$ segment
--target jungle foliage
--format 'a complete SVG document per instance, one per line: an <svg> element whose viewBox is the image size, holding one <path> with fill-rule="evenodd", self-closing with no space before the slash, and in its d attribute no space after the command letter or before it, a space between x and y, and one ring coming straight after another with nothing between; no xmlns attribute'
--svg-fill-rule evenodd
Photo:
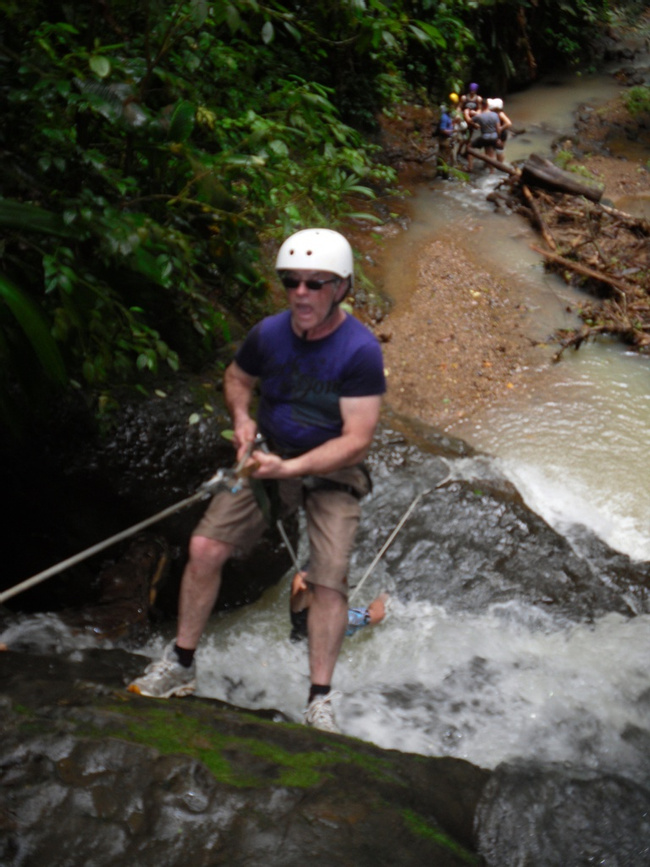
<svg viewBox="0 0 650 867"><path fill-rule="evenodd" d="M80 0L74 3L43 0L2 2L0 58L2 110L0 188L0 414L8 421L65 388L78 387L101 407L116 383L146 383L161 369L197 364L229 340L229 313L246 317L264 304L266 285L260 249L304 224L340 225L350 213L350 197L371 199L391 186L395 176L371 141L375 115L410 90L427 99L461 87L471 73L496 71L504 86L534 66L535 54L551 44L573 56L583 43L585 22L596 24L606 11L603 0L522 4L503 0L338 0L292 4L270 0L189 0Z"/></svg>

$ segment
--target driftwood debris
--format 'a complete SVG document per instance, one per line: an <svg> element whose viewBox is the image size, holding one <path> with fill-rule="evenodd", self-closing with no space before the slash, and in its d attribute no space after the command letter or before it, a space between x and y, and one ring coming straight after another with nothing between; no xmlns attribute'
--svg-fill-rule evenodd
<svg viewBox="0 0 650 867"><path fill-rule="evenodd" d="M589 200L599 202L603 194L603 186L580 178L570 172L560 169L548 160L533 153L519 169L508 164L488 157L483 153L473 148L468 148L468 154L509 175L525 186L567 193L573 195L583 196Z"/></svg>
<svg viewBox="0 0 650 867"><path fill-rule="evenodd" d="M590 337L600 334L615 336L642 353L650 356L650 222L601 203L602 189L555 167L548 161L533 155L519 167L509 166L486 157L472 148L471 154L506 174L499 187L490 193L490 200L503 203L525 216L540 234L547 249L533 244L531 248L544 257L547 267L557 271L567 280L592 296L580 304L578 312L584 324L580 329L561 331L557 336L560 346L556 359L570 346L577 348Z"/></svg>
<svg viewBox="0 0 650 867"><path fill-rule="evenodd" d="M563 269L567 269L595 281L607 284L613 288L620 294L624 308L626 305L626 291L631 291L632 287L628 286L618 279L609 274L585 266L577 262L544 250L533 244L530 248L543 256L549 261L561 266Z"/></svg>

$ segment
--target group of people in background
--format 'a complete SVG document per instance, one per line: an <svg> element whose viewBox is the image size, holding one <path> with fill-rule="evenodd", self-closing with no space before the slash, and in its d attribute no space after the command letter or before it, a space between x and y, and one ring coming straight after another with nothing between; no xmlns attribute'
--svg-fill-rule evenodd
<svg viewBox="0 0 650 867"><path fill-rule="evenodd" d="M474 166L474 159L469 149L483 149L487 157L503 163L505 145L512 122L505 113L503 100L499 98L483 98L479 93L479 84L471 83L466 94L460 95L454 92L449 95L449 104L440 105L441 115L438 131L440 143L439 162L449 166L456 165L459 157L467 161L467 169L471 172ZM478 130L478 137L473 137Z"/></svg>

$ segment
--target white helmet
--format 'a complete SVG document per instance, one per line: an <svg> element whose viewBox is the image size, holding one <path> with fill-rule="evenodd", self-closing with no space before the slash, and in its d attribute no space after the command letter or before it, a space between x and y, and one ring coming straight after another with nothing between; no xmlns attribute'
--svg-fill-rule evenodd
<svg viewBox="0 0 650 867"><path fill-rule="evenodd" d="M350 278L350 287L352 286L354 263L352 249L346 238L338 232L323 228L313 228L299 231L285 240L277 253L276 270L302 270L327 271L343 278Z"/></svg>

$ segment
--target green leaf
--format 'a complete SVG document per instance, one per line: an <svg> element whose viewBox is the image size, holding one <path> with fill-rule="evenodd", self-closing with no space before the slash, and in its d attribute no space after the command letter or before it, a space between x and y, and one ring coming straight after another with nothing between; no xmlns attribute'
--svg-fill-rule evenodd
<svg viewBox="0 0 650 867"><path fill-rule="evenodd" d="M196 111L195 105L182 99L175 107L172 117L169 132L169 139L174 142L185 142L190 136L194 127Z"/></svg>
<svg viewBox="0 0 650 867"><path fill-rule="evenodd" d="M64 220L58 215L34 205L22 203L9 199L0 199L0 228L7 228L22 231L38 232L64 238L83 238L84 233L73 227L66 225Z"/></svg>
<svg viewBox="0 0 650 867"><path fill-rule="evenodd" d="M207 0L192 0L190 5L191 9L191 16L195 27L201 27L205 22L209 13L209 5Z"/></svg>
<svg viewBox="0 0 650 867"><path fill-rule="evenodd" d="M296 41L300 42L302 38L301 32L293 25L285 20L284 26L289 33L296 39Z"/></svg>
<svg viewBox="0 0 650 867"><path fill-rule="evenodd" d="M233 4L229 4L225 11L225 17L230 31L234 34L241 26L241 20L239 11Z"/></svg>
<svg viewBox="0 0 650 867"><path fill-rule="evenodd" d="M383 224L383 220L376 215L368 213L362 212L353 212L346 215L351 218L363 220L379 224Z"/></svg>
<svg viewBox="0 0 650 867"><path fill-rule="evenodd" d="M111 64L108 58L101 55L91 55L89 61L89 65L92 71L100 78L105 78L111 73Z"/></svg>
<svg viewBox="0 0 650 867"><path fill-rule="evenodd" d="M279 140L275 140L269 143L269 147L276 155L280 156L285 157L289 155L289 150L287 146L284 141Z"/></svg>
<svg viewBox="0 0 650 867"><path fill-rule="evenodd" d="M429 42L438 47L443 48L447 48L447 42L440 30L427 22L419 20L414 23L418 26L409 25L412 31L420 41Z"/></svg>
<svg viewBox="0 0 650 867"><path fill-rule="evenodd" d="M264 44L269 44L273 41L274 37L274 29L273 25L271 21L266 21L262 28L261 34Z"/></svg>
<svg viewBox="0 0 650 867"><path fill-rule="evenodd" d="M67 378L64 363L57 345L52 336L46 321L36 304L4 275L0 275L0 297L4 300L27 337L40 362L46 376L54 381L64 384Z"/></svg>

